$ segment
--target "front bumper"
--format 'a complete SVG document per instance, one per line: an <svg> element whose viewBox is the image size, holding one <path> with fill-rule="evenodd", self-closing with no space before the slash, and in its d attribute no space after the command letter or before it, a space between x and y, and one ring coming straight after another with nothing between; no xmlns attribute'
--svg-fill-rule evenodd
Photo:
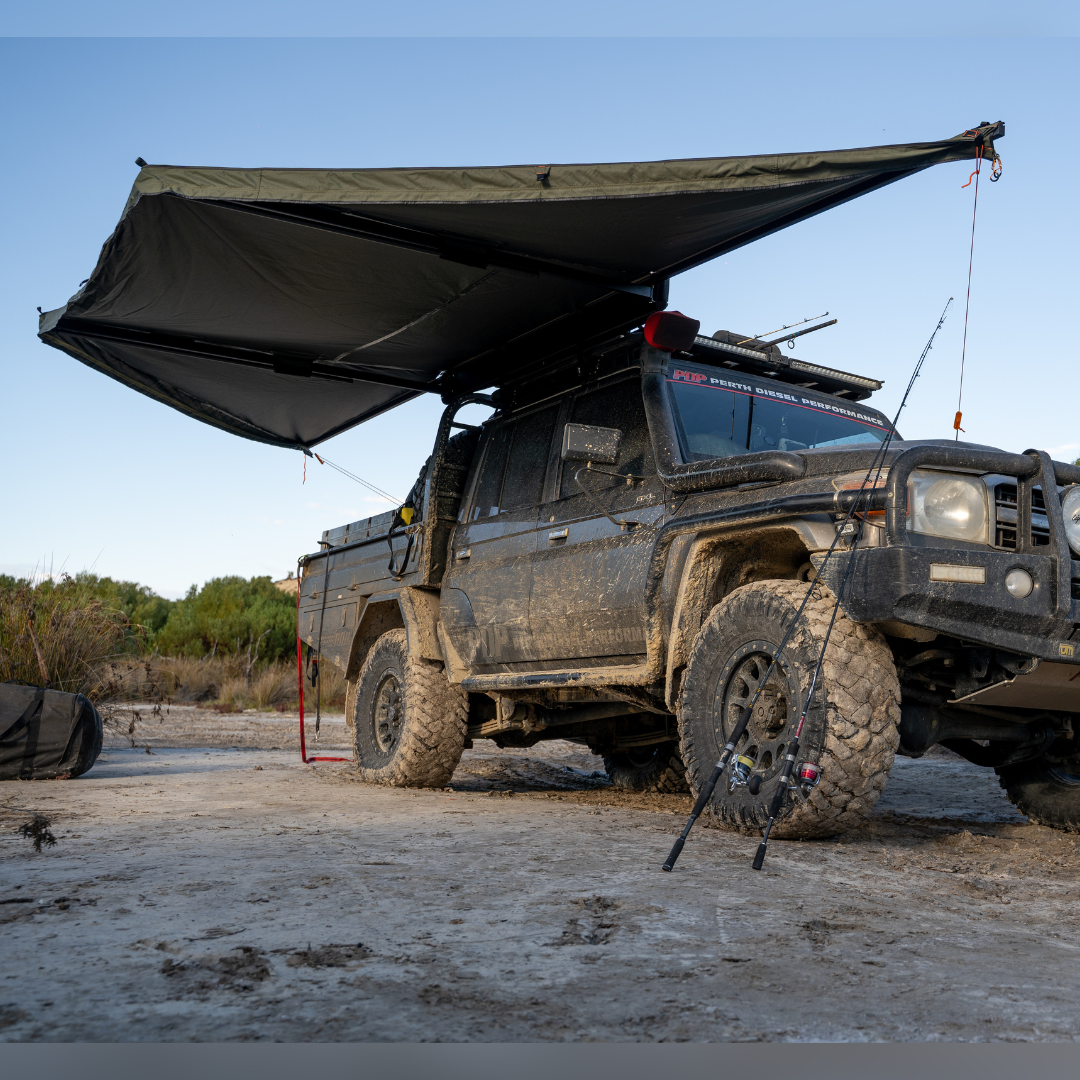
<svg viewBox="0 0 1080 1080"><path fill-rule="evenodd" d="M1058 609L1056 560L1052 557L1013 552L903 546L863 549L833 557L822 578L835 593L839 591L851 557L856 558L841 605L850 618L863 622L897 621L976 643L1049 660L1080 664L1080 601L1070 599L1069 614L1063 618ZM931 580L931 565L982 567L986 571L984 584ZM1003 584L1007 572L1017 566L1029 571L1036 585L1025 599L1015 599ZM1080 562L1071 562L1072 572L1080 579Z"/></svg>
<svg viewBox="0 0 1080 1080"><path fill-rule="evenodd" d="M1080 576L1080 561L1074 560L1065 536L1060 498L1045 498L1049 530L1049 546L1033 544L1030 525L1031 492L1035 485L1056 496L1058 484L1080 483L1080 468L1054 462L1044 452L1028 451L1023 455L926 444L904 452L890 468L886 501L886 546L835 555L821 576L834 593L840 590L851 559L856 560L843 595L842 607L853 620L873 622L897 621L983 645L1054 661L1080 664ZM925 537L915 540L907 530L907 482L912 470L921 466L1017 476L1020 513L1016 550L928 545ZM931 566L980 567L985 570L985 583L931 580ZM1031 594L1023 599L1014 598L1005 587L1006 572L1017 567L1027 570L1036 584Z"/></svg>

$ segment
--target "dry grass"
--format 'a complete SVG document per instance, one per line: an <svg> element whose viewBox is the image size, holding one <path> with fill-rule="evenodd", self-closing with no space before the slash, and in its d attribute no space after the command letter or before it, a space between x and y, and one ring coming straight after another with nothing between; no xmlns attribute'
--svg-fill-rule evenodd
<svg viewBox="0 0 1080 1080"><path fill-rule="evenodd" d="M250 686L250 695L255 707L263 710L267 710L297 702L298 695L296 671L291 665L276 664L267 666L253 675Z"/></svg>
<svg viewBox="0 0 1080 1080"><path fill-rule="evenodd" d="M22 586L0 590L0 681L14 681L85 695L95 701L108 695L107 668L122 656L131 627L125 615L89 595L86 589L72 579L64 577L53 587L46 589Z"/></svg>
<svg viewBox="0 0 1080 1080"><path fill-rule="evenodd" d="M131 649L142 643L124 613L94 597L82 583L65 577L55 584L23 585L0 590L0 681L13 681L84 694L97 704L107 727L136 743L141 714L123 703L139 702L200 704L226 713L248 709L292 711L299 707L295 664L283 660L254 666L239 655L201 657L132 656ZM321 708L328 713L344 709L346 686L343 672L326 662L321 668ZM316 689L304 678L305 710L316 711Z"/></svg>
<svg viewBox="0 0 1080 1080"><path fill-rule="evenodd" d="M343 670L325 661L320 670L321 694L322 708L334 711L344 710L346 691L346 681ZM305 683L305 710L315 710L315 695L309 683Z"/></svg>
<svg viewBox="0 0 1080 1080"><path fill-rule="evenodd" d="M282 661L257 666L248 679L244 660L239 657L209 657L201 659L155 656L136 660L118 660L104 665L102 680L106 688L102 696L114 702L159 701L205 705L229 712L248 709L292 711L298 708L297 674L294 664ZM343 671L326 662L322 668L322 709L338 712L344 708L346 685ZM305 677L305 709L315 709L315 691Z"/></svg>

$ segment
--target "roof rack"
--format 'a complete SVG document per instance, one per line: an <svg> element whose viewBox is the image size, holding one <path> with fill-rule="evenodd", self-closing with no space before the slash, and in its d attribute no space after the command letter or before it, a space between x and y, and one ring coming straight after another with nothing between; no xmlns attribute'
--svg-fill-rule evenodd
<svg viewBox="0 0 1080 1080"><path fill-rule="evenodd" d="M738 339L736 334L721 331L713 337L696 336L691 353L698 361L724 366L729 369L746 371L851 400L862 400L883 387L881 381L785 356L777 346L751 339ZM746 348L744 341L750 341L760 348ZM739 345L725 339L741 340Z"/></svg>

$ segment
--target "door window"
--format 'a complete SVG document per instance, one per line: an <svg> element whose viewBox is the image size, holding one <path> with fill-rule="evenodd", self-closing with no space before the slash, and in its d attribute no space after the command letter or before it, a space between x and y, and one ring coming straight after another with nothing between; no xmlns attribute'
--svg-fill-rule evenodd
<svg viewBox="0 0 1080 1080"><path fill-rule="evenodd" d="M471 517L474 521L501 513L537 505L542 501L543 488L559 406L553 406L506 423L491 432L474 499Z"/></svg>
<svg viewBox="0 0 1080 1080"><path fill-rule="evenodd" d="M506 511L538 505L542 500L544 483L558 411L555 405L517 420L503 483L501 510Z"/></svg>
<svg viewBox="0 0 1080 1080"><path fill-rule="evenodd" d="M571 420L575 423L615 428L623 431L617 464L609 468L614 472L651 476L655 471L655 465L639 380L635 378L584 393L574 402ZM573 480L574 474L580 463L568 462L564 464L560 496L564 498L578 494L580 490ZM621 482L596 474L591 477L590 486L598 488Z"/></svg>

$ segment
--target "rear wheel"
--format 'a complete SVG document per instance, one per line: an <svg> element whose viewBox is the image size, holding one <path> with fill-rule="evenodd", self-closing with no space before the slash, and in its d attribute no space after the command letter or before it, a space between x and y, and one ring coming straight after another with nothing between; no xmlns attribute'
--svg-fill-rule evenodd
<svg viewBox="0 0 1080 1080"><path fill-rule="evenodd" d="M666 794L685 793L688 789L685 767L679 754L679 744L673 740L652 746L637 748L605 755L603 760L606 771L614 787L637 792L654 792Z"/></svg>
<svg viewBox="0 0 1080 1080"><path fill-rule="evenodd" d="M719 824L748 832L764 828L785 755L793 735L836 601L823 586L776 580L753 583L738 589L716 606L695 640L681 688L678 710L682 753L693 793L699 792L708 779L736 721L767 673L772 655L788 629L808 588L816 590L756 704L750 724L736 751L752 759L763 784L755 797L746 785L730 788L730 768L717 786L709 809ZM831 836L861 822L874 806L886 782L898 742L900 690L891 653L880 633L837 614L817 689L800 741L799 761L815 762L821 766L821 782L805 797L787 798L772 835L789 838Z"/></svg>
<svg viewBox="0 0 1080 1080"><path fill-rule="evenodd" d="M1063 757L1054 755L1052 750L1044 758L998 769L999 781L1011 802L1032 821L1039 824L1072 832L1080 831L1080 756Z"/></svg>
<svg viewBox="0 0 1080 1080"><path fill-rule="evenodd" d="M466 732L467 694L450 686L442 664L409 655L406 631L398 629L382 634L370 651L358 677L351 710L358 770L364 780L382 785L408 787L441 787L450 780L463 751Z"/></svg>

